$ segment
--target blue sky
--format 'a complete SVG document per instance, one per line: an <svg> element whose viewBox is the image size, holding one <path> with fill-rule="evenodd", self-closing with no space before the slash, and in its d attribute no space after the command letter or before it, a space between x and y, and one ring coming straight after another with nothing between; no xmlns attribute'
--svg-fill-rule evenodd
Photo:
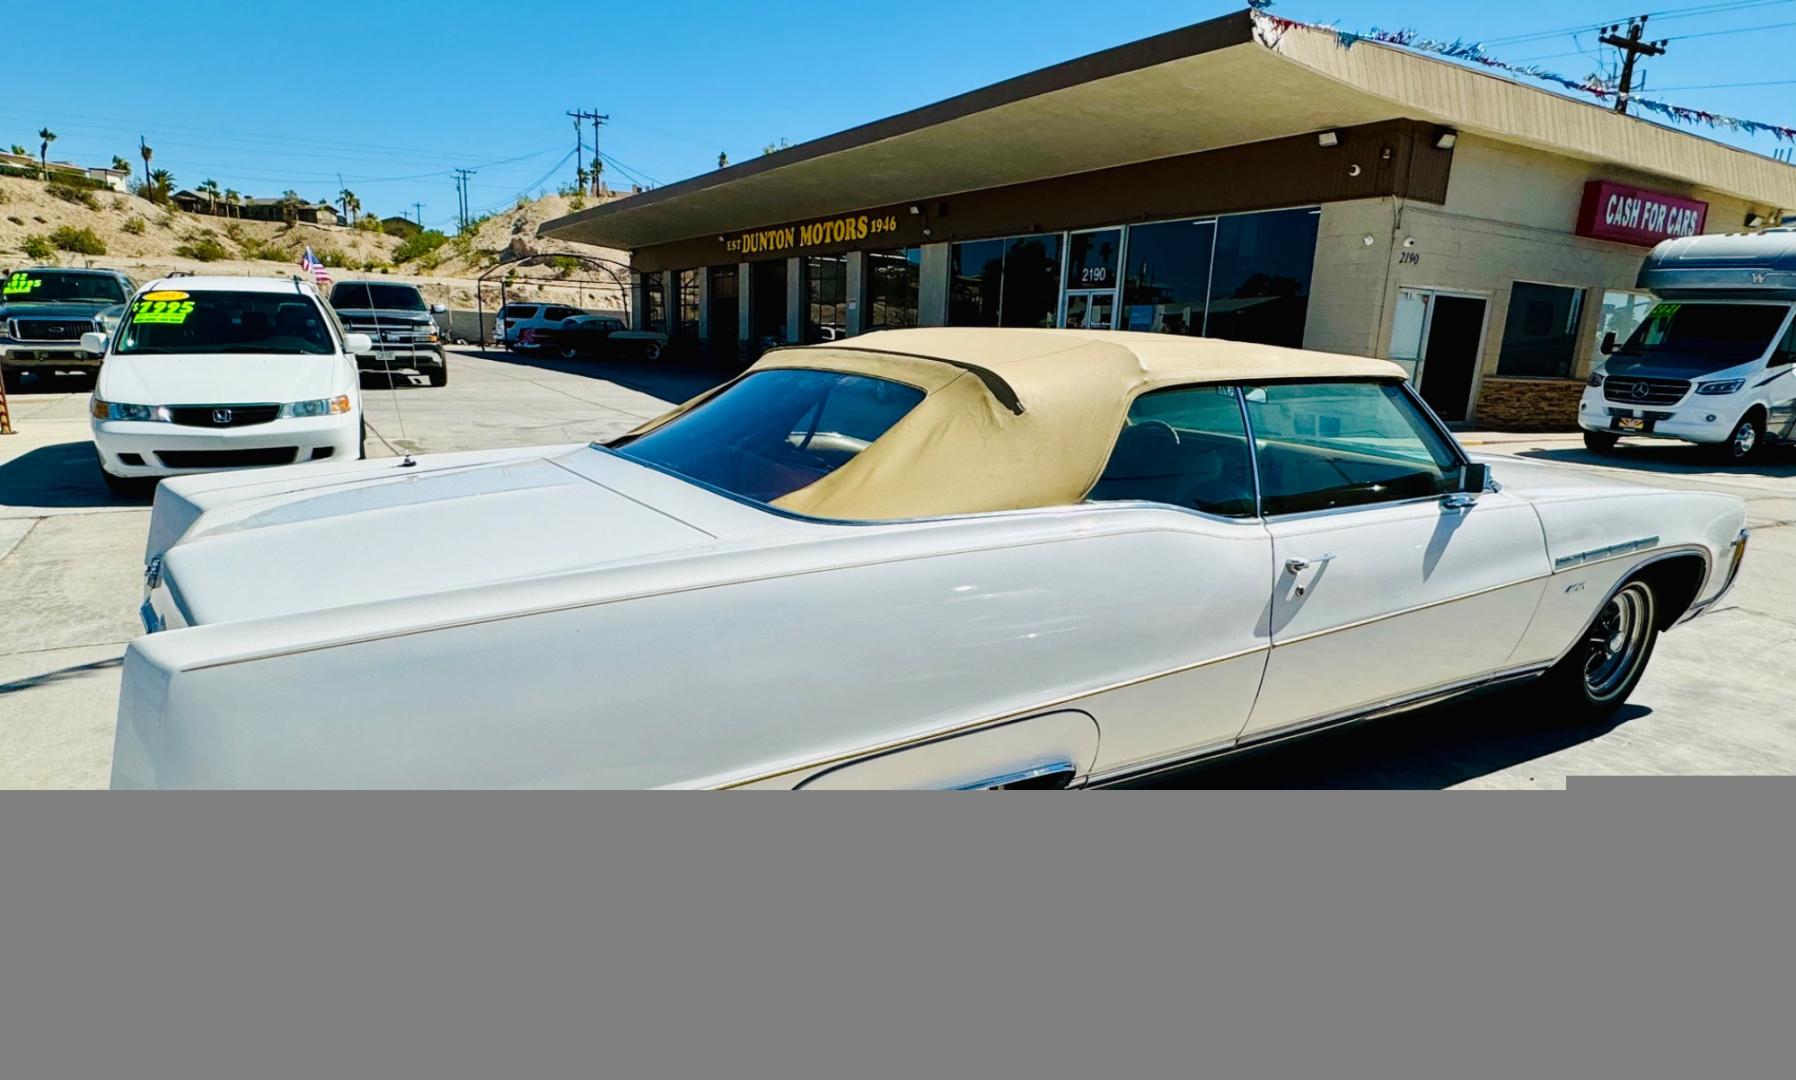
<svg viewBox="0 0 1796 1080"><path fill-rule="evenodd" d="M739 162L781 138L796 143L1086 53L1235 10L1246 1L1094 4L1087 0L913 0L901 3L664 0L651 5L540 0L504 5L457 0L291 4L77 1L7 5L7 93L0 103L0 145L37 145L36 131L46 124L60 135L51 156L91 165L135 154L140 131L184 187L210 177L247 194L275 195L290 186L309 199L335 195L338 172L370 211L407 214L418 199L428 223L454 216L453 166L477 168L470 194L476 210L502 207L520 193L572 179L573 126L566 109L596 109L613 117L601 136L606 154L638 176L666 183L713 168L720 150ZM1677 104L1796 126L1796 85L1716 86L1795 79L1796 0L1642 0L1636 11L1658 11L1649 36L1675 38L1670 55L1646 64L1647 92ZM1432 36L1485 40L1545 35L1491 46L1492 54L1582 76L1600 67L1593 33L1559 32L1629 15L1619 0L1516 0L1480 5L1369 0L1280 0L1279 14L1356 29L1408 27ZM1716 135L1768 153L1778 144ZM1727 10L1675 15L1700 6ZM614 185L629 178L608 166Z"/></svg>

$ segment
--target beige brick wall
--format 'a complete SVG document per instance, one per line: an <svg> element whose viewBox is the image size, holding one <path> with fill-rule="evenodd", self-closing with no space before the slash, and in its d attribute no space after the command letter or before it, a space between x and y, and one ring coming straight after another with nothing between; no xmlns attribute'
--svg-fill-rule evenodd
<svg viewBox="0 0 1796 1080"><path fill-rule="evenodd" d="M1305 347L1363 355L1389 354L1391 314L1401 287L1432 288L1484 297L1488 302L1485 341L1473 393L1473 424L1525 428L1575 426L1577 388L1598 355L1595 348L1603 290L1632 290L1647 249L1575 237L1573 233L1585 182L1602 178L1692 196L1710 202L1708 232L1741 231L1751 206L1739 200L1627 170L1599 166L1465 135L1456 148L1446 206L1383 199L1327 205L1322 216ZM1587 289L1572 380L1498 380L1497 369L1511 286L1517 280Z"/></svg>

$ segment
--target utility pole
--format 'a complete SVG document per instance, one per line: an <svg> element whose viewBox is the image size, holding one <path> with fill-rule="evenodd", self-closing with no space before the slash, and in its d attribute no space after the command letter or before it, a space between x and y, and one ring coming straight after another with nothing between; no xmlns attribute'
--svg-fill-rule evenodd
<svg viewBox="0 0 1796 1080"><path fill-rule="evenodd" d="M1636 63L1640 57L1655 57L1665 54L1668 41L1646 42L1642 40L1648 17L1644 15L1630 21L1627 36L1620 36L1621 27L1617 25L1606 27L1599 41L1622 51L1625 57L1621 74L1615 109L1618 113L1626 114L1633 86Z"/></svg>
<svg viewBox="0 0 1796 1080"><path fill-rule="evenodd" d="M420 228L423 228L422 215L422 202L414 202L415 219Z"/></svg>
<svg viewBox="0 0 1796 1080"><path fill-rule="evenodd" d="M458 190L458 200L460 229L464 232L468 226L469 218L468 181L472 175L476 175L475 171L462 168L454 169Z"/></svg>
<svg viewBox="0 0 1796 1080"><path fill-rule="evenodd" d="M593 176L593 195L598 194L597 179L600 170L599 152L598 148L599 140L598 132L601 124L609 119L608 114L600 114L595 111L576 111L567 111L566 115L574 118L577 141L577 176L581 175L581 125L583 120L591 120L594 129Z"/></svg>

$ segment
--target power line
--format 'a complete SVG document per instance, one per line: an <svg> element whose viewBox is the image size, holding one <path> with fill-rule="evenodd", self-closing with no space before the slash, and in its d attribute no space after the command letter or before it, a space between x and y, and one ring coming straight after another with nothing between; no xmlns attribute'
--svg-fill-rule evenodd
<svg viewBox="0 0 1796 1080"><path fill-rule="evenodd" d="M1743 82L1706 84L1682 85L1656 88L1656 92L1700 90L1707 89L1740 88L1791 85L1796 85L1796 79L1755 81Z"/></svg>
<svg viewBox="0 0 1796 1080"><path fill-rule="evenodd" d="M1599 39L1600 43L1616 48L1625 54L1616 99L1615 112L1626 114L1634 82L1636 64L1639 58L1662 56L1666 51L1666 41L1646 42L1643 37L1648 17L1642 16L1631 22L1625 37L1615 32L1620 27L1612 27Z"/></svg>
<svg viewBox="0 0 1796 1080"><path fill-rule="evenodd" d="M1632 18L1655 18L1664 21L1721 14L1787 4L1796 0L1730 0L1730 2L1712 3L1647 12L1641 15L1621 16L1602 21L1538 32L1486 39L1480 43L1487 46L1506 45L1545 40L1562 35L1596 31L1618 23L1625 23Z"/></svg>

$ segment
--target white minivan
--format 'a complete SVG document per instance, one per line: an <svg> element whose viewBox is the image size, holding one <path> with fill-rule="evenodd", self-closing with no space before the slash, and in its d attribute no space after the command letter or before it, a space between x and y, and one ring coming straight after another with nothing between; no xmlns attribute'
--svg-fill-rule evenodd
<svg viewBox="0 0 1796 1080"><path fill-rule="evenodd" d="M1638 279L1659 301L1624 343L1611 334L1602 344L1606 358L1593 372L1581 398L1579 420L1588 448L1608 453L1624 435L1666 438L1711 446L1723 460L1742 463L1771 443L1791 440L1796 428L1796 230L1771 230L1762 234L1696 237L1669 241L1653 249Z"/></svg>
<svg viewBox="0 0 1796 1080"><path fill-rule="evenodd" d="M152 282L134 296L112 335L93 333L84 338L85 348L105 355L90 405L92 435L108 487L128 490L155 478L224 469L362 458L364 429L356 356L373 348L366 335L347 333L310 284L302 280L229 277L175 277Z"/></svg>

